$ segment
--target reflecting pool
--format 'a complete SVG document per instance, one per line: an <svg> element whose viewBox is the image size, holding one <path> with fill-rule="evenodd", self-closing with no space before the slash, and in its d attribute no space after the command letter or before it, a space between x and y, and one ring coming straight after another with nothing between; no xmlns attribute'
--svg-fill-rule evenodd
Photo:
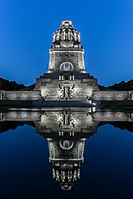
<svg viewBox="0 0 133 199"><path fill-rule="evenodd" d="M46 108L41 110L35 109L10 109L5 111L1 111L0 116L0 180L0 195L2 199L7 198L13 199L20 198L34 198L41 199L49 197L50 198L85 198L96 199L100 198L104 199L121 198L128 199L133 198L133 123L133 111L129 110L97 110L93 108Z"/></svg>

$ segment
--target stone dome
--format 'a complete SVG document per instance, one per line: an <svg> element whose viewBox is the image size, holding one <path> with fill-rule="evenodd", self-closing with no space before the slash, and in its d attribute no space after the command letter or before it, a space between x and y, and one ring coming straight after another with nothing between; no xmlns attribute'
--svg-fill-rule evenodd
<svg viewBox="0 0 133 199"><path fill-rule="evenodd" d="M72 22L73 21L67 20L63 21L62 22L62 23L59 29L57 29L57 30L53 35L53 46L56 47L74 47L75 44L75 47L81 47L81 42L80 33L73 27Z"/></svg>

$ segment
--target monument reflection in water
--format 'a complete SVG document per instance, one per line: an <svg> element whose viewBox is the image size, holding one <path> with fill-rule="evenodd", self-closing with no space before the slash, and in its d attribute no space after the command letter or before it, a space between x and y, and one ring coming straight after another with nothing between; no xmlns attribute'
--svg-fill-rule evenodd
<svg viewBox="0 0 133 199"><path fill-rule="evenodd" d="M107 111L97 111L94 107L90 108L62 108L56 109L34 110L33 109L29 110L24 109L18 110L13 109L7 112L0 112L0 122L9 121L20 121L25 122L29 121L34 122L35 127L38 133L48 139L49 153L49 160L52 164L52 168L53 178L59 182L62 190L70 190L74 181L80 178L80 169L82 164L84 160L84 154L85 140L95 133L96 133L98 127L101 122L126 121L133 122L133 113L129 112L125 113L120 111L115 112Z"/></svg>

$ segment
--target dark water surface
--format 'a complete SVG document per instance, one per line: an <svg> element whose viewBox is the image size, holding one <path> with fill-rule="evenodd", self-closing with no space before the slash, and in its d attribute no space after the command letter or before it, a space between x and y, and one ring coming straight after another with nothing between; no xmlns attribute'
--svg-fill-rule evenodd
<svg viewBox="0 0 133 199"><path fill-rule="evenodd" d="M8 115L5 121L0 122L0 180L0 199L23 199L27 198L31 199L34 198L40 199L49 198L79 198L100 199L98 198L107 199L133 199L133 125L133 121L127 121L104 122L106 121L95 122L88 127L89 123L85 128L81 127L82 135L79 131L80 138L75 138L75 135L71 138L76 146L77 139L86 138L84 149L84 160L81 164L80 169L80 178L75 180L70 190L62 190L59 181L53 178L52 174L53 162L49 163L49 152L48 141L49 137L54 137L54 140L64 139L64 137L58 135L58 130L54 123L58 121L63 119L58 117L57 118L49 116L49 119L44 116L36 122L31 119L23 122L18 113L18 121L14 121ZM61 125L65 125L64 129L67 131L71 124L66 122L66 117L69 121L68 112L66 112L63 122L58 125L61 129ZM49 134L46 127L53 120L53 129L49 125ZM80 114L76 113L77 122L79 122ZM92 132L88 137L86 128ZM78 134L78 131L74 123L73 127ZM67 147L68 142L64 142L63 146ZM78 125L85 125L83 120L81 124ZM55 146L56 153L59 153ZM70 150L63 153L70 153ZM75 151L71 153L81 153ZM10 115L16 114L14 112ZM81 118L85 117L83 114ZM67 136L66 140L69 140ZM66 162L68 161L66 157Z"/></svg>

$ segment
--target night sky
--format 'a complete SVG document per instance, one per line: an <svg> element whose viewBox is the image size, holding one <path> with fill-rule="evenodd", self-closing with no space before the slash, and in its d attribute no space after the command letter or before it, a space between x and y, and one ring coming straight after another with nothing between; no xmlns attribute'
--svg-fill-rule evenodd
<svg viewBox="0 0 133 199"><path fill-rule="evenodd" d="M133 79L133 0L65 0L50 0L0 0L0 76L9 80L14 80L19 83L29 85L35 82L35 79L47 71L49 56L49 49L51 45L53 32L60 26L62 20L72 20L74 26L81 34L82 43L85 50L85 59L86 69L89 73L97 78L99 83L103 85L110 85L123 80L126 81Z"/></svg>

